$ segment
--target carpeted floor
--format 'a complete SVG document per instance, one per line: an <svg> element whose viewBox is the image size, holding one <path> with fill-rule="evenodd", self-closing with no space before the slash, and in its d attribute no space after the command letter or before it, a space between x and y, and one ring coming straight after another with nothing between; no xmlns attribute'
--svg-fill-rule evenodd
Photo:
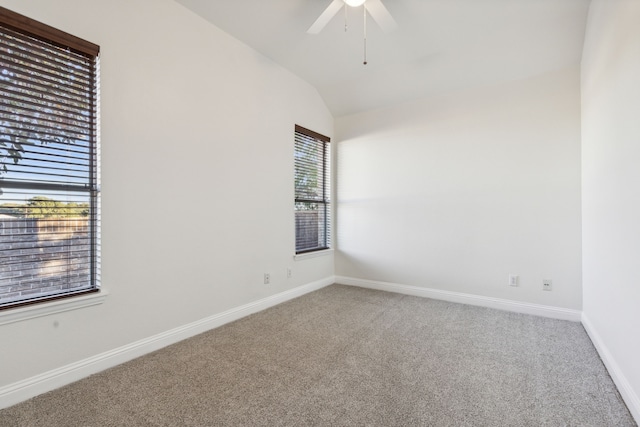
<svg viewBox="0 0 640 427"><path fill-rule="evenodd" d="M0 426L349 426L636 426L581 324L370 290L334 285L193 338L1 411Z"/></svg>

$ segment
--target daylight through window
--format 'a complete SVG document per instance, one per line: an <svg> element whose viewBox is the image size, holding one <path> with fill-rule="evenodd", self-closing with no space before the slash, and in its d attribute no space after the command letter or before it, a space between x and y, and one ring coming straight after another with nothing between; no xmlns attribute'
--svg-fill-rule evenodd
<svg viewBox="0 0 640 427"><path fill-rule="evenodd" d="M330 138L296 125L295 132L295 204L296 254L326 249L330 248L330 220L331 216L330 211Z"/></svg>
<svg viewBox="0 0 640 427"><path fill-rule="evenodd" d="M97 72L98 46L0 7L0 309L19 305L97 291L99 282L97 118Z"/></svg>

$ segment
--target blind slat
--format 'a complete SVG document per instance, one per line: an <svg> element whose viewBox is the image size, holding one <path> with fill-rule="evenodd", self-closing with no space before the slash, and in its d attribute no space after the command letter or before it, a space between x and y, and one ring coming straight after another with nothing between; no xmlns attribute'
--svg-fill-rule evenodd
<svg viewBox="0 0 640 427"><path fill-rule="evenodd" d="M74 77L82 77L86 82L91 82L91 73L87 71L87 65L90 61L87 57L76 55L71 52L58 49L47 48L46 45L38 44L36 39L25 37L21 37L18 33L7 31L6 36L0 42L0 52L13 56L21 62L25 60L32 64L39 64L43 63L53 70L59 69L63 70L72 67L72 72Z"/></svg>
<svg viewBox="0 0 640 427"><path fill-rule="evenodd" d="M73 88L80 92L91 86L91 82L89 78L89 64L82 64L82 66L78 66L73 70L69 68L69 63L66 64L62 63L57 64L44 61L38 61L31 59L27 52L15 52L7 46L0 45L0 63L7 64L13 64L16 70L31 75L36 75L44 81L52 82L56 84L63 84Z"/></svg>
<svg viewBox="0 0 640 427"><path fill-rule="evenodd" d="M0 63L3 70L3 75L0 81L2 88L10 80L11 86L19 88L22 94L36 93L43 96L46 95L51 98L56 102L65 103L83 109L87 108L91 99L86 97L87 93L80 90L74 90L74 88L61 86L57 82L38 78L35 74L29 73L14 66L10 66L5 63Z"/></svg>
<svg viewBox="0 0 640 427"><path fill-rule="evenodd" d="M0 93L6 98L6 94L13 95L15 102L29 102L34 99L38 99L38 104L45 108L58 111L71 116L78 115L84 116L86 113L87 105L76 106L69 103L60 103L58 98L55 98L50 92L44 91L39 91L32 88L20 86L16 88L0 84ZM6 101L10 101L7 97Z"/></svg>

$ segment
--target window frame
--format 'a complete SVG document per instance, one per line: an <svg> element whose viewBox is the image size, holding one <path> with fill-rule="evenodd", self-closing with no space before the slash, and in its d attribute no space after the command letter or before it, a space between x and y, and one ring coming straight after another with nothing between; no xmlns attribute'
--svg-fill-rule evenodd
<svg viewBox="0 0 640 427"><path fill-rule="evenodd" d="M88 170L87 183L82 184L43 182L39 184L31 182L19 182L7 180L2 183L2 187L28 191L34 190L43 191L72 191L85 195L89 201L88 223L89 261L88 287L78 290L61 289L57 292L42 296L37 294L13 301L0 301L0 309L3 318L10 309L20 308L25 309L33 305L49 302L50 309L66 311L70 305L59 300L82 296L75 305L72 300L73 307L77 307L96 304L96 299L86 294L96 294L100 292L100 238L99 139L99 60L100 46L0 6L0 27L57 47L84 57L90 61L89 85L86 93L88 97L88 158L87 162ZM13 310L20 315L16 318L29 317L22 314L23 310ZM43 103L36 108L42 108L47 104ZM49 309L45 305L43 313ZM76 248L75 244L69 248Z"/></svg>
<svg viewBox="0 0 640 427"><path fill-rule="evenodd" d="M322 146L322 150L321 165L318 165L318 170L322 171L321 186L322 197L318 198L307 198L299 197L294 178L294 215L300 211L296 209L299 203L317 204L322 206L323 216L323 220L318 222L321 226L319 231L324 237L323 242L317 246L299 249L298 244L299 231L297 218L294 219L295 241L295 254L297 258L303 255L317 253L321 251L327 251L332 249L331 223L332 216L331 203L331 141L329 137L295 124L294 155L294 176L297 176L298 170L297 154L298 152L298 134L305 138L311 139Z"/></svg>

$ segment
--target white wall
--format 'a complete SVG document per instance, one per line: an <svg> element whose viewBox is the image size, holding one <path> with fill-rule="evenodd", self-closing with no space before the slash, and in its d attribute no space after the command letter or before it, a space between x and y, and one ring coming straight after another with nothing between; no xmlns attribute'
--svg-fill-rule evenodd
<svg viewBox="0 0 640 427"><path fill-rule="evenodd" d="M336 119L338 147L338 199L336 275L340 276L450 291L572 309L581 309L580 170L580 101L579 66L528 79ZM508 287L509 273L519 274L520 287ZM553 292L542 292L542 281L545 277L553 280Z"/></svg>
<svg viewBox="0 0 640 427"><path fill-rule="evenodd" d="M640 421L640 282L638 268L640 261L640 0L594 0L590 10L582 63L582 158L583 256L584 317L586 325L635 417Z"/></svg>
<svg viewBox="0 0 640 427"><path fill-rule="evenodd" d="M333 276L332 256L294 262L293 177L294 123L331 136L334 120L314 88L171 0L122 0L96 1L74 0L0 0L0 5L101 45L102 203L102 285L110 294L102 305L0 326L1 360L0 387L301 285ZM271 272L271 285L263 285L263 272ZM286 279L286 267L293 267L293 278Z"/></svg>

